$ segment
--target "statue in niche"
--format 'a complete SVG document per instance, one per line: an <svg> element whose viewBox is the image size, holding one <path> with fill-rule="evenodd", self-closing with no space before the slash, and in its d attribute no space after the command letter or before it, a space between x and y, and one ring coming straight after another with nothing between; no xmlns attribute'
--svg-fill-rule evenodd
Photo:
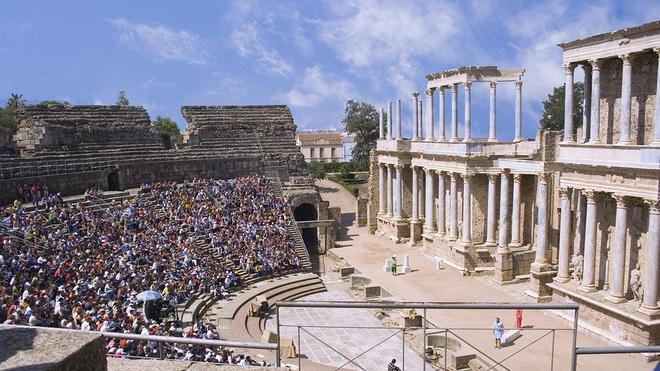
<svg viewBox="0 0 660 371"><path fill-rule="evenodd" d="M573 279L577 281L579 283L581 283L583 274L583 256L581 255L574 255L572 259L572 263L574 268L573 273Z"/></svg>
<svg viewBox="0 0 660 371"><path fill-rule="evenodd" d="M643 298L643 291L641 275L640 267L639 262L634 269L630 271L630 288L633 294L635 301L639 301L640 305Z"/></svg>

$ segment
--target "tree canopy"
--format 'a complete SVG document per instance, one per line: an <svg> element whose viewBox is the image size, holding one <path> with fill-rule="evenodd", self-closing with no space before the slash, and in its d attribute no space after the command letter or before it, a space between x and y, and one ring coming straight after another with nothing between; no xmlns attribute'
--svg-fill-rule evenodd
<svg viewBox="0 0 660 371"><path fill-rule="evenodd" d="M374 106L368 103L350 100L346 102L345 111L345 116L342 122L346 131L351 134L355 134L355 145L352 151L352 161L357 169L366 170L369 168L369 156L371 149L375 148L376 142L379 136L379 116L377 111Z"/></svg>
<svg viewBox="0 0 660 371"><path fill-rule="evenodd" d="M23 95L12 93L8 99L5 108L0 108L0 131L11 134L15 133L16 129L16 112L20 109L25 106L25 101L22 96Z"/></svg>
<svg viewBox="0 0 660 371"><path fill-rule="evenodd" d="M563 130L564 126L564 110L565 86L554 87L552 94L549 94L547 99L543 103L544 111L540 122L543 129L552 130ZM583 106L583 85L580 81L574 84L574 91L573 95L574 101L574 108L573 127L575 131L582 124Z"/></svg>
<svg viewBox="0 0 660 371"><path fill-rule="evenodd" d="M116 103L116 105L121 106L129 106L130 104L128 99L126 96L125 91L121 90L123 91L119 91L118 96Z"/></svg>
<svg viewBox="0 0 660 371"><path fill-rule="evenodd" d="M171 139L180 139L182 135L178 126L175 121L168 117L157 116L157 118L152 122L152 126L153 126L159 130L159 132L170 135Z"/></svg>

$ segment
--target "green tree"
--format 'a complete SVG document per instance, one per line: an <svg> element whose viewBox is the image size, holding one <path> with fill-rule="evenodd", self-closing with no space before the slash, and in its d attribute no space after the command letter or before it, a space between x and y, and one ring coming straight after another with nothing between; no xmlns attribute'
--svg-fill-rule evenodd
<svg viewBox="0 0 660 371"><path fill-rule="evenodd" d="M120 92L119 90L118 97L116 103L116 105L121 106L128 106L130 105L129 101L126 96L125 91L121 90Z"/></svg>
<svg viewBox="0 0 660 371"><path fill-rule="evenodd" d="M346 131L355 135L355 146L352 151L352 162L355 169L364 171L368 169L369 165L369 155L371 150L375 148L379 135L379 116L377 111L372 104L350 100L346 102L345 111L345 116L342 122Z"/></svg>
<svg viewBox="0 0 660 371"><path fill-rule="evenodd" d="M324 179L326 175L326 174L323 163L317 162L318 161L314 161L307 163L307 168L308 172L312 178L317 179Z"/></svg>
<svg viewBox="0 0 660 371"><path fill-rule="evenodd" d="M563 130L564 126L564 111L565 85L553 88L553 93L548 95L548 97L543 103L544 111L540 122L543 129L556 131ZM578 127L582 125L583 105L583 85L580 81L574 84L573 94L574 102L573 104L574 108L573 127L575 132Z"/></svg>
<svg viewBox="0 0 660 371"><path fill-rule="evenodd" d="M0 131L12 134L16 132L16 117L17 111L25 106L25 101L20 94L12 93L8 99L7 103L5 108L0 108Z"/></svg>
<svg viewBox="0 0 660 371"><path fill-rule="evenodd" d="M170 135L171 139L181 139L182 135L178 126L175 121L168 117L157 116L157 118L152 122L152 126L156 128L159 132Z"/></svg>

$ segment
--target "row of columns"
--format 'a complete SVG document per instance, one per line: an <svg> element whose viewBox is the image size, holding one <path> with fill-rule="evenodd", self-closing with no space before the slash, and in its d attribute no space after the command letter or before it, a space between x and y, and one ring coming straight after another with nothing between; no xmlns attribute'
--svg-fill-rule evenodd
<svg viewBox="0 0 660 371"><path fill-rule="evenodd" d="M600 143L600 69L603 59L591 60L586 64L582 65L584 72L584 101L583 126L583 141L590 143ZM625 54L618 57L622 60L622 72L619 126L619 135L618 144L631 144L631 114L632 80L632 54ZM565 73L564 131L563 141L568 142L575 142L573 131L574 111L574 102L573 89L575 64L570 64L564 65ZM656 109L654 126L653 143L660 143L660 110ZM660 108L660 94L656 94L655 106ZM656 91L660 91L660 74L656 81ZM660 56L660 47L653 50ZM660 70L660 57L657 63Z"/></svg>
<svg viewBox="0 0 660 371"><path fill-rule="evenodd" d="M613 195L617 205L616 209L613 254L610 269L608 300L616 303L625 302L625 255L626 251L628 210L631 200L628 196ZM658 310L657 299L658 275L660 271L660 204L654 200L646 200L649 207L649 223L647 239L643 285L644 294L642 308L651 311ZM584 225L584 231L577 231L584 234L585 238L583 262L583 278L579 289L586 292L597 291L595 279L595 268L597 252L597 204L600 194L590 190L579 192L586 197L586 219ZM568 282L571 278L569 271L571 227L571 192L566 188L560 188L561 208L559 258L557 281L562 282ZM573 255L577 255L579 249L575 249Z"/></svg>
<svg viewBox="0 0 660 371"><path fill-rule="evenodd" d="M467 246L472 243L471 188L473 175L449 172L449 216L445 212L446 202L445 198L446 184L445 172L412 166L412 209L411 222L417 222L422 218L419 203L420 195L423 190L424 218L424 233L429 235L435 232L444 237L448 228L447 239L458 240L458 191L457 182L460 175L463 179L462 227L461 242ZM508 253L510 247L517 247L521 245L520 236L521 174L511 175L507 169L500 174L489 174L486 244L490 246L498 245L498 253ZM401 173L402 165L390 165L380 164L379 169L379 214L401 220ZM547 213L547 185L546 176L539 176L539 186L543 195L536 201L541 213ZM547 243L547 223L545 217L539 217L540 230L536 233L543 233L537 238L544 250ZM499 218L496 216L497 178L501 178L500 195L500 209ZM425 180L425 187L421 191L417 183L422 169ZM509 193L511 178L513 178L513 201L509 202ZM435 183L437 186L438 201L434 208ZM396 170L396 180L393 184L392 175L394 167ZM499 237L496 241L496 228L499 219ZM385 188L385 174L387 174L387 190ZM387 192L387 201L383 198ZM393 213L392 204L396 207ZM437 183L435 179L437 172Z"/></svg>
<svg viewBox="0 0 660 371"><path fill-rule="evenodd" d="M437 88L430 88L425 91L426 99L426 115L423 115L423 109L422 102L417 92L412 93L412 140L418 140L423 139L427 141L437 140L442 141L446 140L445 131L445 86ZM386 139L386 130L385 125L387 125L387 139L394 139L401 138L401 101L397 100L397 125L392 131L392 102L388 102L388 108L387 123L384 122L384 110L380 109L379 139ZM514 141L522 141L522 81L515 81ZM464 100L464 132L463 141L468 142L472 141L471 118L471 90L472 82L463 83L465 93ZM451 131L449 141L458 141L458 82L449 86L451 93L451 109L450 113L451 125ZM490 105L489 116L489 132L488 141L497 141L496 128L496 81L491 81L489 100ZM438 123L438 138L435 137L434 128L434 93L437 89L439 94ZM422 139L422 127L424 127L425 135ZM394 131L394 135L390 134Z"/></svg>

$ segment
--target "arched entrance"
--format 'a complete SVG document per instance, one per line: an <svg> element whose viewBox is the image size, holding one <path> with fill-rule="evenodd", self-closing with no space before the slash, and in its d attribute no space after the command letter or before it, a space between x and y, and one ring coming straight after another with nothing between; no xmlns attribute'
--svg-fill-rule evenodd
<svg viewBox="0 0 660 371"><path fill-rule="evenodd" d="M318 270L319 260L319 245L318 232L316 227L312 227L310 228L302 228L301 232L303 240L310 256L313 269ZM315 206L309 203L302 203L294 209L294 219L297 221L311 221L318 220L318 213Z"/></svg>
<svg viewBox="0 0 660 371"><path fill-rule="evenodd" d="M117 170L110 172L107 177L108 186L108 190L111 191L118 191L120 190L119 181L119 174Z"/></svg>
<svg viewBox="0 0 660 371"><path fill-rule="evenodd" d="M162 133L161 134L161 141L165 149L172 149L172 141L170 135Z"/></svg>

